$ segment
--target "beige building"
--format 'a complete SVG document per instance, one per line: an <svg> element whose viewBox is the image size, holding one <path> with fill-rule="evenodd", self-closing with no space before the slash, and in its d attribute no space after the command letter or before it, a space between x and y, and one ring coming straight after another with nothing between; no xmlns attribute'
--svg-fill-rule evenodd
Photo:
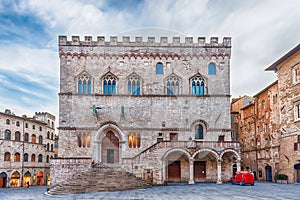
<svg viewBox="0 0 300 200"><path fill-rule="evenodd" d="M187 182L191 184L198 182L216 182L229 181L232 175L236 170L240 170L240 148L238 142L233 142L231 133L230 114L230 72L231 38L224 38L220 44L218 38L212 37L208 43L202 36L195 43L193 38L187 36L183 41L178 37L173 37L170 43L166 37L161 37L159 42L151 36L145 41L139 36L132 42L129 37L123 37L121 42L117 37L110 37L110 41L105 41L105 37L98 37L95 42L89 35L82 40L77 36L73 36L69 41L66 36L59 36L60 78L59 109L59 147L58 158L53 160L51 169L55 175L51 177L51 184L69 180L91 162L119 165L125 170L154 184L161 184L169 182Z"/></svg>
<svg viewBox="0 0 300 200"><path fill-rule="evenodd" d="M55 122L55 117L47 112L37 113L36 112L34 118L29 118L25 116L16 116L9 110L5 110L5 113L0 112L0 156L1 160L0 165L0 188L11 187L17 187L31 185L43 185L50 184L50 165L49 160L54 156L54 134L55 130L54 126Z"/></svg>

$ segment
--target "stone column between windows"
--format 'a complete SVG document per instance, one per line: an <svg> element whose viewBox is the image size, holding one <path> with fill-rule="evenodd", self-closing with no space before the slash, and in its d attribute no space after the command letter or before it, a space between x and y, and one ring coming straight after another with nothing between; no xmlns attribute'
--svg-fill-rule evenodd
<svg viewBox="0 0 300 200"><path fill-rule="evenodd" d="M189 164L190 164L189 167L190 171L189 169L190 173L190 179L188 183L189 184L194 184L194 159L190 158L189 161L190 161Z"/></svg>
<svg viewBox="0 0 300 200"><path fill-rule="evenodd" d="M222 159L220 158L218 158L217 163L217 184L222 184L222 178L221 171L222 173L221 169Z"/></svg>

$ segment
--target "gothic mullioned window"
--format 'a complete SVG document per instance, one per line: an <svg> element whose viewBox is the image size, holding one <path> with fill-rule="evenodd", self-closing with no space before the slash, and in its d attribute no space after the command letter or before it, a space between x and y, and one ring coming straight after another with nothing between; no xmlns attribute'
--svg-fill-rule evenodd
<svg viewBox="0 0 300 200"><path fill-rule="evenodd" d="M16 131L18 132L15 132L15 141L20 141L21 137L21 136L20 132Z"/></svg>
<svg viewBox="0 0 300 200"><path fill-rule="evenodd" d="M172 95L178 95L179 93L180 84L180 80L177 76L173 75L171 76L166 79L167 91L167 95L171 96Z"/></svg>
<svg viewBox="0 0 300 200"><path fill-rule="evenodd" d="M77 139L78 147L89 148L90 146L91 137L90 133L80 133L77 135Z"/></svg>
<svg viewBox="0 0 300 200"><path fill-rule="evenodd" d="M131 148L140 148L140 143L141 143L140 139L140 135L138 134L129 134L128 137L128 147Z"/></svg>
<svg viewBox="0 0 300 200"><path fill-rule="evenodd" d="M134 95L140 95L141 93L141 79L136 75L135 74L131 75L128 79L128 93Z"/></svg>
<svg viewBox="0 0 300 200"><path fill-rule="evenodd" d="M117 78L114 76L109 74L104 77L103 78L103 94L116 94L116 90Z"/></svg>
<svg viewBox="0 0 300 200"><path fill-rule="evenodd" d="M92 84L91 77L90 77L86 74L85 73L81 75L78 78L78 94L91 94L92 92Z"/></svg>
<svg viewBox="0 0 300 200"><path fill-rule="evenodd" d="M204 78L199 75L194 77L191 80L191 91L192 95L201 96L203 96L205 93L205 83Z"/></svg>

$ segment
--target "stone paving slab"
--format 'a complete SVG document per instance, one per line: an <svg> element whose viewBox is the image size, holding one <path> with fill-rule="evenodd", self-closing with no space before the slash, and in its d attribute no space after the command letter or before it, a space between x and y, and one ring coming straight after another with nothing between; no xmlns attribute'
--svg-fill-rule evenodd
<svg viewBox="0 0 300 200"><path fill-rule="evenodd" d="M44 186L25 188L4 188L0 189L0 200L52 200L83 200L87 199L114 200L137 200L141 199L148 200L172 200L176 199L185 200L233 200L231 199L238 200L258 199L267 200L300 200L300 184L286 184L264 183L256 183L255 186L244 186L225 184L218 185L213 183L201 183L203 184L172 186L158 186L146 189L145 189L111 192L102 192L81 194L59 195L44 195L48 188Z"/></svg>

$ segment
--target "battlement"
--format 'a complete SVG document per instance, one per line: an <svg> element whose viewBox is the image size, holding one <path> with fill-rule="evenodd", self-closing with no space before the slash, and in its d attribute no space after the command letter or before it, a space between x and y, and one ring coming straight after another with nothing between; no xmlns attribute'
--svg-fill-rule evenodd
<svg viewBox="0 0 300 200"><path fill-rule="evenodd" d="M107 42L104 36L97 36L97 41L93 41L92 36L84 36L84 41L81 41L79 36L72 36L70 41L66 36L59 36L59 46L176 46L199 47L231 47L231 37L224 37L222 43L218 43L218 37L211 37L208 44L205 37L198 37L196 44L193 37L186 37L182 42L180 37L173 37L171 43L168 42L168 37L161 37L158 43L155 37L148 37L146 42L143 39L143 37L135 37L134 41L131 40L129 36L123 36L121 41L118 41L118 36L111 36Z"/></svg>

